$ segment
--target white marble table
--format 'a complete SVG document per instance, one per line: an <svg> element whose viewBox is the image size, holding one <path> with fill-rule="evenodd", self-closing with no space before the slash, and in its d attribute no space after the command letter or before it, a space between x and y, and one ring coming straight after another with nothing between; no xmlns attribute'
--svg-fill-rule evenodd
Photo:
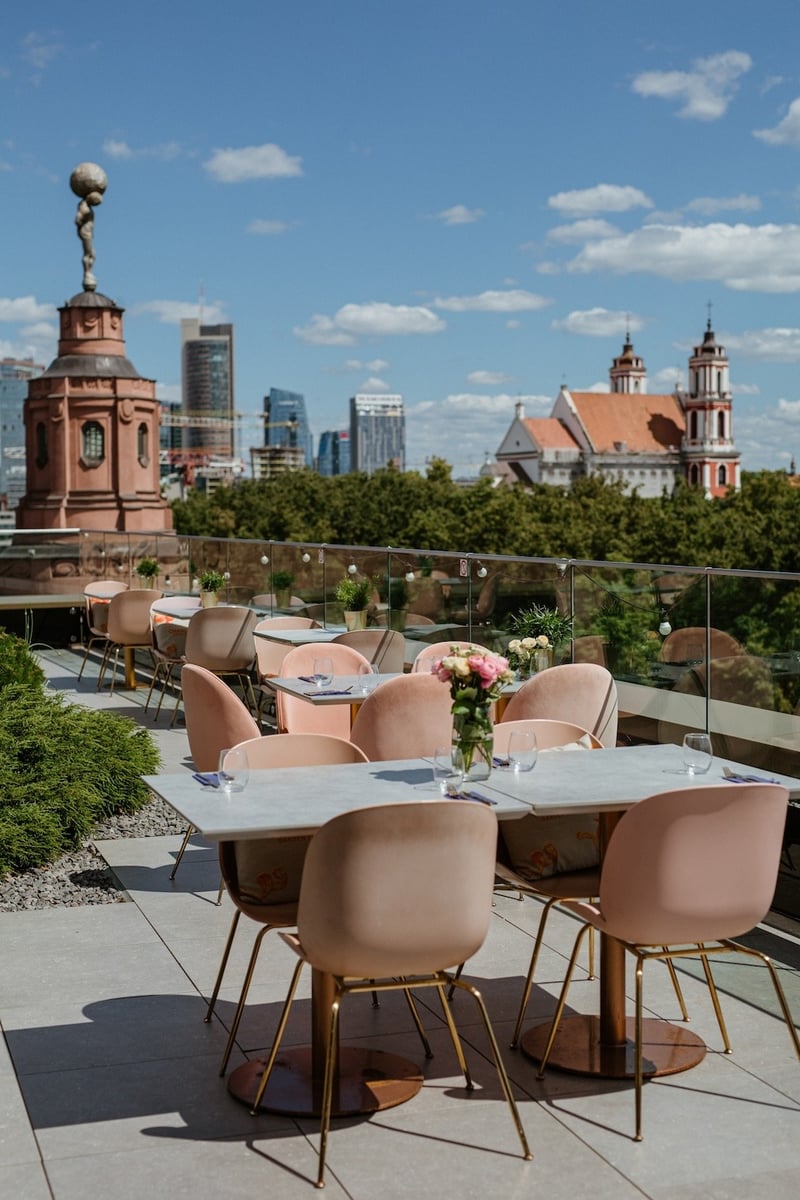
<svg viewBox="0 0 800 1200"><path fill-rule="evenodd" d="M281 627L254 629L254 636L293 647L300 645L319 643L329 643L341 633L345 633L347 628L343 625L324 628L315 628L307 627L299 628Z"/></svg>

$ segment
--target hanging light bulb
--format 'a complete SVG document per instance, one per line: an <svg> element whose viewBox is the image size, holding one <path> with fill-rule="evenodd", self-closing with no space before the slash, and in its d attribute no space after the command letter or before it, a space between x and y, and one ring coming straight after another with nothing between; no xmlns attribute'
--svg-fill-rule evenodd
<svg viewBox="0 0 800 1200"><path fill-rule="evenodd" d="M269 563L269 556L266 554L262 554L260 561L262 566L267 566Z"/></svg>
<svg viewBox="0 0 800 1200"><path fill-rule="evenodd" d="M667 637L672 631L672 627L669 621L666 610L662 610L658 632L663 637Z"/></svg>
<svg viewBox="0 0 800 1200"><path fill-rule="evenodd" d="M356 563L352 562L348 565L347 570L348 574L353 575L357 574L357 568Z"/></svg>
<svg viewBox="0 0 800 1200"><path fill-rule="evenodd" d="M231 576L229 571L226 571L223 573L223 577L226 582L226 583L230 581Z"/></svg>
<svg viewBox="0 0 800 1200"><path fill-rule="evenodd" d="M482 563L478 568L476 572L478 577L482 579L486 577L488 573L487 569Z"/></svg>
<svg viewBox="0 0 800 1200"><path fill-rule="evenodd" d="M413 569L409 568L405 574L405 580L410 583L414 581L415 577L415 573L414 573Z"/></svg>
<svg viewBox="0 0 800 1200"><path fill-rule="evenodd" d="M566 574L569 564L568 559L561 558L556 561L556 566L559 578L563 578Z"/></svg>
<svg viewBox="0 0 800 1200"><path fill-rule="evenodd" d="M310 562L311 557L309 553L306 551L301 555L303 563L307 563Z"/></svg>

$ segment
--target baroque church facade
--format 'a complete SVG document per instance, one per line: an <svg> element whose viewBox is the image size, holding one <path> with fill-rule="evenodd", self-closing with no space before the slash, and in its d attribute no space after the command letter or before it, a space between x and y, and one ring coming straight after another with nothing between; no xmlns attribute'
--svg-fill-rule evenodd
<svg viewBox="0 0 800 1200"><path fill-rule="evenodd" d="M696 346L688 364L688 389L666 394L648 394L646 368L627 335L621 354L614 359L609 373L610 392L575 392L562 385L549 417L526 418L522 402L517 402L515 416L495 456L509 478L527 484L540 482L568 488L580 476L597 475L622 481L645 498L673 491L678 478L712 498L740 488L740 457L733 440L729 364L724 347L717 343L709 318L702 342Z"/></svg>

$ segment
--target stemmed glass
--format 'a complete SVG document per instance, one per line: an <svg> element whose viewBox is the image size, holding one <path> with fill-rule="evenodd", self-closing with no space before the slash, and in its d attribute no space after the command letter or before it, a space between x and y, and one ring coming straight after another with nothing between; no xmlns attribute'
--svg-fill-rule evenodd
<svg viewBox="0 0 800 1200"><path fill-rule="evenodd" d="M234 792L243 792L249 778L249 765L246 750L240 746L221 750L219 757L218 777L219 785L229 797Z"/></svg>
<svg viewBox="0 0 800 1200"><path fill-rule="evenodd" d="M683 737L683 759L685 770L689 775L704 774L710 770L713 753L711 741L709 734L699 732L690 732Z"/></svg>
<svg viewBox="0 0 800 1200"><path fill-rule="evenodd" d="M538 751L535 733L530 730L516 730L509 733L508 750L508 756L509 766L516 772L528 772L534 769L537 761Z"/></svg>
<svg viewBox="0 0 800 1200"><path fill-rule="evenodd" d="M331 685L333 678L333 665L331 657L314 658L313 671L314 678L317 687L325 687Z"/></svg>
<svg viewBox="0 0 800 1200"><path fill-rule="evenodd" d="M362 694L366 695L371 693L375 688L378 682L374 668L370 663L364 663L359 666L359 689Z"/></svg>
<svg viewBox="0 0 800 1200"><path fill-rule="evenodd" d="M436 747L433 763L433 777L434 785L444 797L457 795L463 782L464 772L461 752L457 747L451 746Z"/></svg>

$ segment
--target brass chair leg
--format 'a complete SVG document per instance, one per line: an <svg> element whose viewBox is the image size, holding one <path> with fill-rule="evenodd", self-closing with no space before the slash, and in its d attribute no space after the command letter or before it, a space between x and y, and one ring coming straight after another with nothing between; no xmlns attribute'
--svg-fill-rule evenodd
<svg viewBox="0 0 800 1200"><path fill-rule="evenodd" d="M539 923L521 1000L515 1027L510 1045L514 1049L518 1043L532 987L533 978L543 940L546 922L553 905L558 901L554 898L550 898L545 903Z"/></svg>
<svg viewBox="0 0 800 1200"><path fill-rule="evenodd" d="M665 961L681 1011L683 1021L688 1021L689 1017L679 980L672 959L668 956ZM665 952L669 950L667 946L661 947ZM709 986L713 989L713 980Z"/></svg>
<svg viewBox="0 0 800 1200"><path fill-rule="evenodd" d="M266 1062L251 1110L251 1116L256 1116L278 1054L304 962L301 958L295 966L288 993L283 1006L269 1055Z"/></svg>
<svg viewBox="0 0 800 1200"><path fill-rule="evenodd" d="M564 981L552 1022L547 1042L540 1063L536 1078L541 1080L544 1076L545 1069L550 1056L566 1002L567 995L582 941L589 927L588 924L584 924L578 932L568 964Z"/></svg>
<svg viewBox="0 0 800 1200"><path fill-rule="evenodd" d="M180 864L191 837L195 831L194 827L190 825L185 834L174 866L169 876L169 880L174 880L175 875Z"/></svg>
<svg viewBox="0 0 800 1200"><path fill-rule="evenodd" d="M404 988L404 994L422 1044L426 1059L431 1059L434 1055L428 1039L414 999L410 989Z"/></svg>
<svg viewBox="0 0 800 1200"><path fill-rule="evenodd" d="M204 1020L207 1024L211 1020L232 946L241 914L240 910L236 909L234 913L220 964Z"/></svg>
<svg viewBox="0 0 800 1200"><path fill-rule="evenodd" d="M635 987L635 1135L634 1140L641 1141L643 1137L642 1130L643 1047L643 971L644 961L641 955L636 952Z"/></svg>
<svg viewBox="0 0 800 1200"><path fill-rule="evenodd" d="M223 1076L226 1069L244 1010L248 993L263 938L273 926L265 925L256 935L233 1021L229 1033L219 1070L219 1075Z"/></svg>

